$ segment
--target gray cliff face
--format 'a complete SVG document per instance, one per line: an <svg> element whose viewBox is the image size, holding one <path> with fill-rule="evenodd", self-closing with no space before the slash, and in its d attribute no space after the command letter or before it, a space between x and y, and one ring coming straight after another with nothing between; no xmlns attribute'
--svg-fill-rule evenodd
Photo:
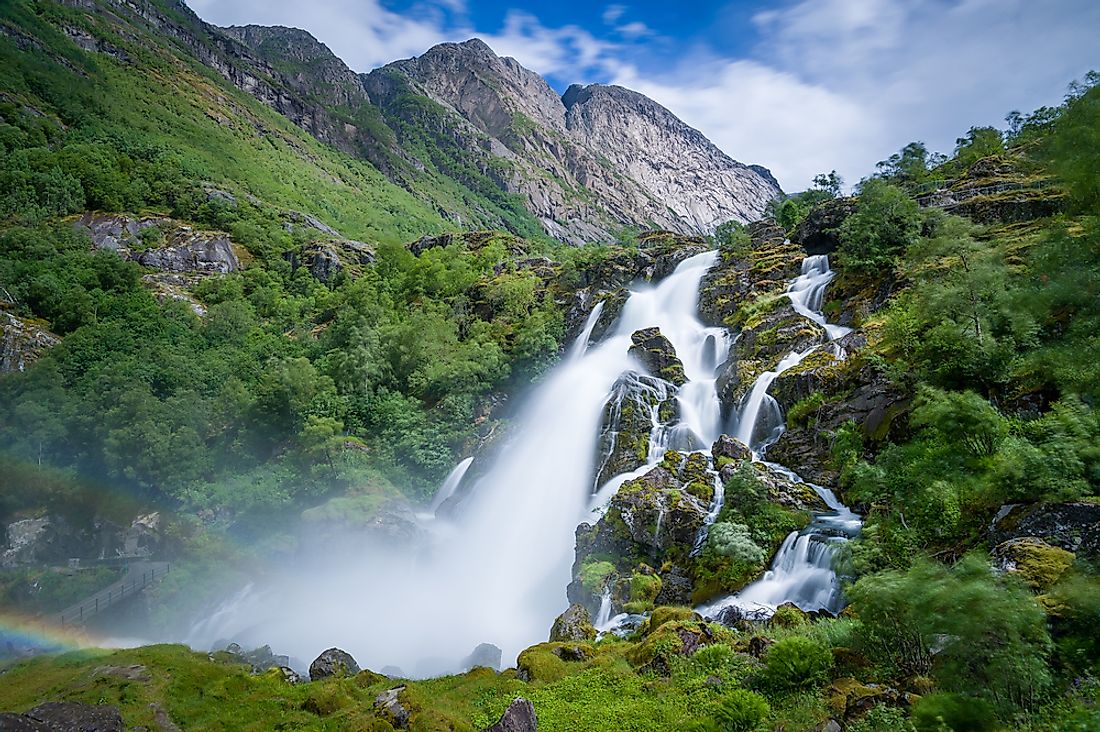
<svg viewBox="0 0 1100 732"><path fill-rule="evenodd" d="M767 170L748 167L729 158L702 135L655 102L636 92L608 86L571 87L561 99L544 80L512 59L499 57L483 42L475 38L464 43L439 45L417 58L395 62L364 77L368 90L380 92L400 74L418 91L449 110L475 130L482 150L508 162L502 186L527 198L527 206L553 235L578 242L607 238L623 226L657 227L688 234L710 233L720 223L733 218L745 222L759 219L769 201L781 192ZM471 135L470 130L456 122L455 135Z"/></svg>
<svg viewBox="0 0 1100 732"><path fill-rule="evenodd" d="M567 109L567 126L573 137L590 149L601 151L617 169L624 171L646 191L672 209L692 233L709 233L719 224L732 219L748 222L761 218L769 201L779 193L778 185L770 175L766 177L755 169L732 160L699 132L685 124L668 110L645 96L622 87L595 85L584 87L573 85L562 98Z"/></svg>

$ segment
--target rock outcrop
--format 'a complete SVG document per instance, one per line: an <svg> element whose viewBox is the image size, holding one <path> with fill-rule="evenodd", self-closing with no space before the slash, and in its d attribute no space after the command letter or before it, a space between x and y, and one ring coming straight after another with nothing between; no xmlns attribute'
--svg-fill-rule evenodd
<svg viewBox="0 0 1100 732"><path fill-rule="evenodd" d="M59 343L60 339L46 328L44 323L40 324L35 321L17 317L5 311L0 311L0 373L23 371L41 356L43 352Z"/></svg>
<svg viewBox="0 0 1100 732"><path fill-rule="evenodd" d="M1009 504L1001 508L990 530L991 543L1002 544L1009 540L1033 537L1043 540L1048 544L1090 559L1100 558L1100 503L1084 502L1061 503Z"/></svg>
<svg viewBox="0 0 1100 732"><path fill-rule="evenodd" d="M678 387L682 386L687 381L683 364L678 357L672 344L656 327L635 331L631 337L632 345L628 352L638 359L651 374Z"/></svg>
<svg viewBox="0 0 1100 732"><path fill-rule="evenodd" d="M537 732L538 728L537 719L533 704L527 699L520 697L514 700L505 711L498 722L481 732Z"/></svg>
<svg viewBox="0 0 1100 732"><path fill-rule="evenodd" d="M76 702L45 702L22 714L0 713L0 730L9 730L13 732L123 732L125 726L117 707L105 704L93 705Z"/></svg>

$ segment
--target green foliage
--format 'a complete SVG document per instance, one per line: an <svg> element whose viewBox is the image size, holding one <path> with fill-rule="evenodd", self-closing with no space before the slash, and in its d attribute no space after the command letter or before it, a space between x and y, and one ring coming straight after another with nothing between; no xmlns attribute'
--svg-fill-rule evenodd
<svg viewBox="0 0 1100 732"><path fill-rule="evenodd" d="M971 555L949 569L926 560L917 561L909 571L888 571L860 579L848 592L863 629L859 637L865 653L902 675L932 675L941 690L974 696L979 702L992 705L1006 717L1017 710L1037 707L1050 687L1050 677L1046 662L1051 645L1043 614L1028 592L1012 582L994 576L985 560Z"/></svg>
<svg viewBox="0 0 1100 732"><path fill-rule="evenodd" d="M877 162L878 176L893 184L909 188L928 182L932 177L932 170L944 163L944 157L936 153L931 153L923 142L912 142L905 145L899 152L892 154L888 160Z"/></svg>
<svg viewBox="0 0 1100 732"><path fill-rule="evenodd" d="M714 237L719 249L737 256L744 256L751 248L751 238L745 225L736 220L730 220L716 226Z"/></svg>
<svg viewBox="0 0 1100 732"><path fill-rule="evenodd" d="M871 179L864 182L860 189L858 205L854 213L845 220L839 231L841 244L838 250L838 261L842 266L853 270L873 272L893 266L897 258L909 247L917 242L921 226L921 214L918 205L901 189L877 179Z"/></svg>
<svg viewBox="0 0 1100 732"><path fill-rule="evenodd" d="M764 668L761 674L762 683L768 688L780 691L811 688L822 684L827 680L833 664L833 656L830 648L813 638L795 635L784 638L775 643L769 648L764 660Z"/></svg>
<svg viewBox="0 0 1100 732"><path fill-rule="evenodd" d="M993 708L987 701L957 694L937 693L922 697L915 705L912 714L913 725L918 732L990 732L999 728Z"/></svg>
<svg viewBox="0 0 1100 732"><path fill-rule="evenodd" d="M763 550L753 540L749 528L743 524L736 523L718 522L710 527L707 539L709 550L720 556L731 558L735 561L751 564L761 564L766 557Z"/></svg>
<svg viewBox="0 0 1100 732"><path fill-rule="evenodd" d="M758 694L744 689L733 689L724 696L714 715L714 729L723 732L752 732L761 728L771 713L771 709L766 700Z"/></svg>

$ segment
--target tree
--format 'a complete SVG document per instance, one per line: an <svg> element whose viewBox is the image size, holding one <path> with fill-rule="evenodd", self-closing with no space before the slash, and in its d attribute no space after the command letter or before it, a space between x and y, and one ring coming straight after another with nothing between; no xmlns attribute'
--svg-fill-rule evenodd
<svg viewBox="0 0 1100 732"><path fill-rule="evenodd" d="M843 183L843 180L834 169L828 173L822 173L817 175L813 178L814 190L825 192L832 198L836 198L840 195Z"/></svg>
<svg viewBox="0 0 1100 732"><path fill-rule="evenodd" d="M839 262L847 268L869 271L893 265L897 257L919 239L922 218L919 206L903 190L882 180L871 179L863 182L856 211L846 220L840 229Z"/></svg>
<svg viewBox="0 0 1100 732"><path fill-rule="evenodd" d="M879 177L897 185L919 184L931 179L931 170L943 163L944 157L937 153L931 153L923 142L916 141L908 143L898 152L893 154L887 160L878 162L875 167L879 170Z"/></svg>

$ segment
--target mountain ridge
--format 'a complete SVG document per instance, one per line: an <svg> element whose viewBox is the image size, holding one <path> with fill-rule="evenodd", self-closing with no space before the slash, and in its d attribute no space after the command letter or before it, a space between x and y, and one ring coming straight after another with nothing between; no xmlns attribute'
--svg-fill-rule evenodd
<svg viewBox="0 0 1100 732"><path fill-rule="evenodd" d="M707 234L725 220L749 221L761 217L768 202L782 192L772 177L731 159L662 106L640 94L611 106L588 103L588 116L574 112L544 78L509 57L500 57L480 38L434 46L419 56L396 61L358 75L323 43L304 30L279 26L244 25L221 28L207 23L180 1L125 3L115 0L66 0L70 8L140 21L208 68L326 144L369 163L459 228L501 228L526 236L543 234L576 244L613 240L625 230L659 228L685 234ZM584 119L599 119L599 124L647 130L645 147L622 129L596 129ZM638 162L652 153L657 157L649 166Z"/></svg>

